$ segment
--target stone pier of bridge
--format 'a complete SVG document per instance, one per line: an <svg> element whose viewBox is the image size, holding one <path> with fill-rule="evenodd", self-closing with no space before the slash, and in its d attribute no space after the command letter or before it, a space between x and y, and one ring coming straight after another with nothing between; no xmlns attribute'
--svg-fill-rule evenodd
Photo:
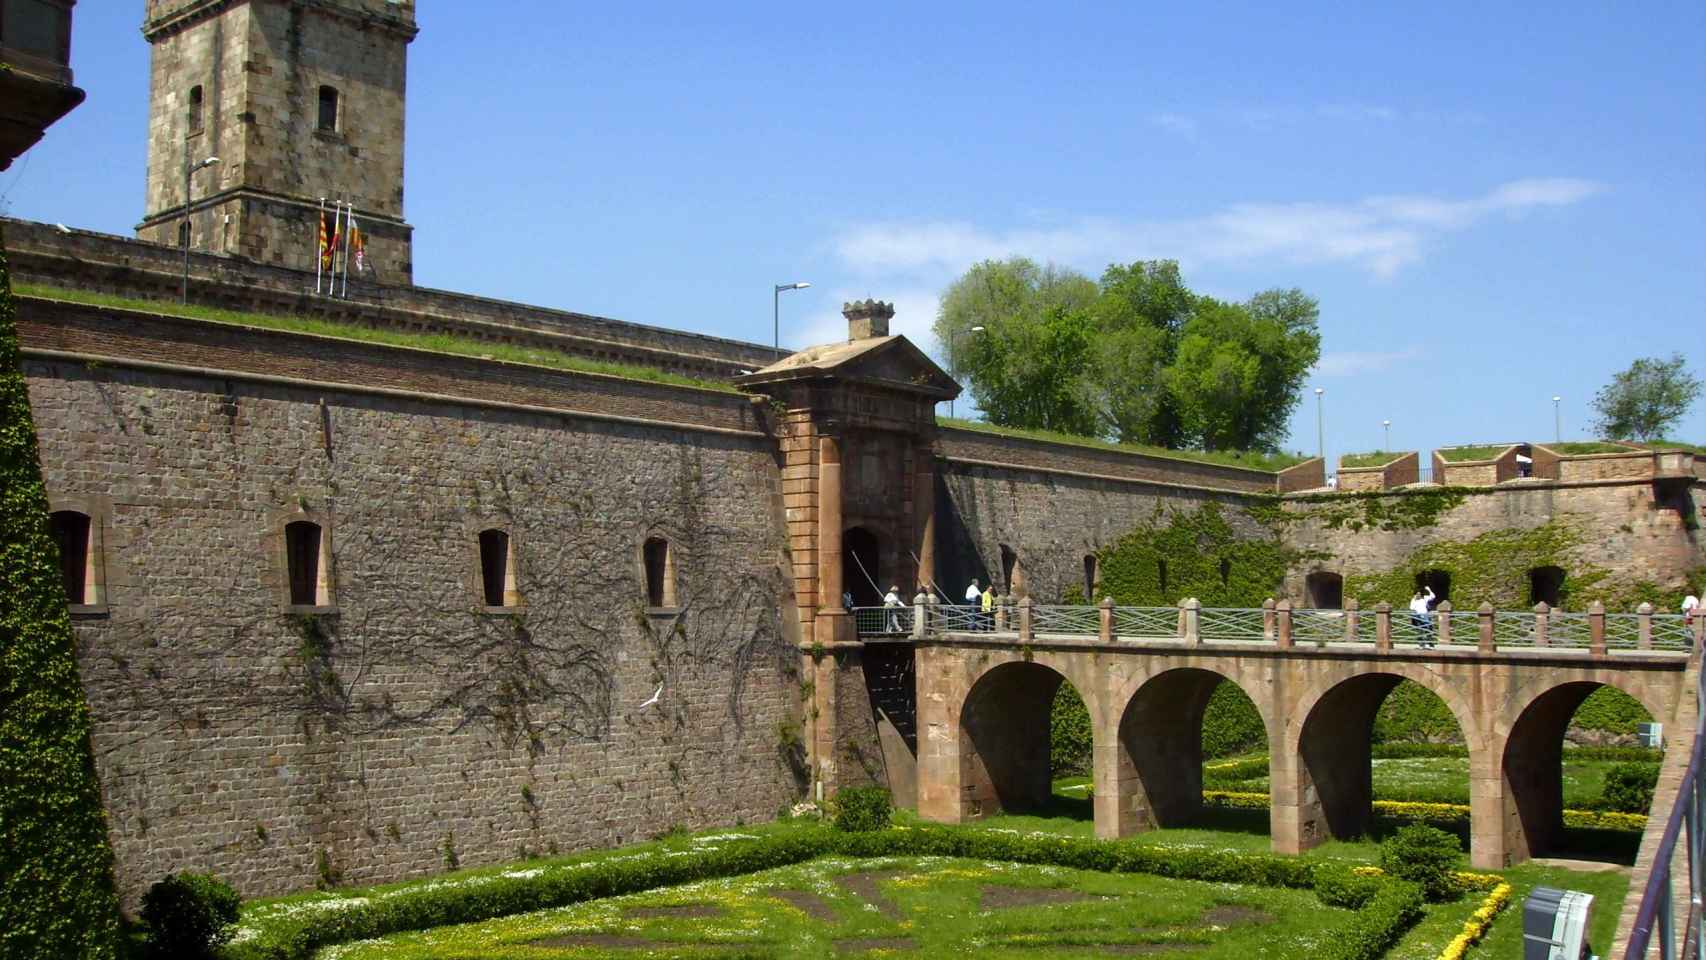
<svg viewBox="0 0 1706 960"><path fill-rule="evenodd" d="M1556 842L1564 825L1560 765L1565 729L1580 702L1603 684L1632 695L1663 725L1668 757L1687 757L1697 709L1699 653L1537 649L1485 651L1475 648L1280 647L1268 644L1034 638L1022 644L1012 635L966 633L928 637L916 642L918 812L928 819L952 824L1040 806L1050 798L1050 709L1060 682L1070 682L1084 699L1093 724L1094 826L1098 837L1113 838L1190 822L1202 807L1202 720L1209 698L1222 679L1233 682L1255 703L1266 729L1270 760L1272 849L1295 854L1334 838L1360 838L1372 827L1371 745L1375 712L1394 685L1410 679L1441 697L1462 729L1470 759L1471 861L1476 868L1502 868L1541 854Z"/></svg>

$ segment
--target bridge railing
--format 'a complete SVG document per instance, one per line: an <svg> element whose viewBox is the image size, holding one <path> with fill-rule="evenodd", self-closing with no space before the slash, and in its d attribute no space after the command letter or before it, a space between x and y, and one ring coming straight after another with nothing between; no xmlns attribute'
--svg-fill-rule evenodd
<svg viewBox="0 0 1706 960"><path fill-rule="evenodd" d="M1691 651L1699 642L1706 620L1650 612L1646 604L1636 613L1581 612L1506 610L1456 610L1445 604L1420 620L1407 610L1290 608L1285 602L1269 601L1263 608L1210 608L1189 601L1177 607L1154 607L1027 604L1024 616L1020 606L1003 597L988 614L974 604L960 605L917 602L914 606L897 608L863 607L854 612L860 635L916 635L971 632L1019 633L1028 628L1031 635L1101 637L1105 612L1110 640L1178 639L1196 643L1289 641L1293 645L1379 644L1384 617L1386 643L1409 646L1484 647L1483 630L1490 630L1491 648L1545 647L1601 651ZM923 630L914 631L915 617L924 616Z"/></svg>
<svg viewBox="0 0 1706 960"><path fill-rule="evenodd" d="M1659 935L1658 949L1661 960L1677 960L1679 955L1677 906L1683 906L1684 941L1693 960L1706 960L1706 931L1700 906L1703 889L1703 871L1706 867L1706 674L1702 674L1702 686L1698 691L1699 714L1690 759L1652 861L1623 960L1648 960L1655 928ZM1676 853L1680 842L1686 853L1687 896L1678 900L1673 889Z"/></svg>

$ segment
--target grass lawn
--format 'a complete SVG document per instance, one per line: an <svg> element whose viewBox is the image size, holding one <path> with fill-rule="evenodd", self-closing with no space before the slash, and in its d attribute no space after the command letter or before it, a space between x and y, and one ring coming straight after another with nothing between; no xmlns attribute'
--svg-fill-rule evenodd
<svg viewBox="0 0 1706 960"><path fill-rule="evenodd" d="M1342 455L1339 459L1340 468L1362 468L1382 466L1403 455L1399 453L1380 451L1367 452Z"/></svg>
<svg viewBox="0 0 1706 960"><path fill-rule="evenodd" d="M1448 462L1459 462L1492 460L1507 449L1509 445L1498 446L1472 446L1448 448L1441 448L1436 451L1441 458Z"/></svg>
<svg viewBox="0 0 1706 960"><path fill-rule="evenodd" d="M421 932L339 947L322 955L328 960L502 960L666 956L823 958L880 951L923 957L978 956L1088 958L1116 952L1188 952L1192 958L1306 957L1352 917L1350 911L1322 906L1310 891L1229 885L957 859L908 857L859 860L828 858L728 879L706 881L493 921Z"/></svg>
<svg viewBox="0 0 1706 960"><path fill-rule="evenodd" d="M997 426L983 421L938 417L938 423L942 426L1017 437L1182 460L1217 464L1267 472L1276 472L1305 461L1306 457L1299 454L1251 452L1177 450L1147 445L1118 443L1095 437L1068 434L1047 430Z"/></svg>
<svg viewBox="0 0 1706 960"><path fill-rule="evenodd" d="M1614 443L1595 441L1581 441L1545 444L1543 445L1556 452L1567 455L1585 455L1615 453L1631 453L1640 452L1632 448Z"/></svg>

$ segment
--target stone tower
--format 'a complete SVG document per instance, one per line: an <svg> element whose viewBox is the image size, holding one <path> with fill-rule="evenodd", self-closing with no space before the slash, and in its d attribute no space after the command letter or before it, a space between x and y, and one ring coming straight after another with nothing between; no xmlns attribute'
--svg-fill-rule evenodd
<svg viewBox="0 0 1706 960"><path fill-rule="evenodd" d="M145 36L152 48L146 215L137 229L140 238L176 246L184 229L186 156L194 163L216 155L221 163L192 173L188 228L191 249L308 271L315 269L320 197L353 202L375 281L394 284L412 282L411 227L403 220L405 84L407 48L417 32L413 0L146 0Z"/></svg>

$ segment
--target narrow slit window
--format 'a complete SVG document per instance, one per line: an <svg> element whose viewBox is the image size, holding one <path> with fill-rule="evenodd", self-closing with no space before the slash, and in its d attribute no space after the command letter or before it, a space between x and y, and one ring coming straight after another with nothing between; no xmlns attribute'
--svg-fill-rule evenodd
<svg viewBox="0 0 1706 960"><path fill-rule="evenodd" d="M84 605L90 603L90 516L76 511L59 511L50 516L51 532L59 548L63 582L69 605Z"/></svg>
<svg viewBox="0 0 1706 960"><path fill-rule="evenodd" d="M645 541L643 555L646 583L646 593L648 605L656 608L673 607L675 603L674 566L668 541L661 538L652 538Z"/></svg>
<svg viewBox="0 0 1706 960"><path fill-rule="evenodd" d="M480 532L479 537L482 581L484 602L487 607L498 607L511 605L508 601L514 595L512 575L510 568L510 538L506 532L494 528Z"/></svg>
<svg viewBox="0 0 1706 960"><path fill-rule="evenodd" d="M1084 572L1084 587L1086 601L1093 604L1097 603L1096 591L1099 581L1099 573L1097 557L1093 554L1085 556L1083 560Z"/></svg>
<svg viewBox="0 0 1706 960"><path fill-rule="evenodd" d="M320 86L319 91L318 130L328 132L336 132L339 128L339 105L340 95L336 88L329 86Z"/></svg>
<svg viewBox="0 0 1706 960"><path fill-rule="evenodd" d="M320 526L309 521L294 521L285 526L285 535L290 594L290 604L295 605L311 606L319 604L320 596L322 533Z"/></svg>
<svg viewBox="0 0 1706 960"><path fill-rule="evenodd" d="M200 84L191 88L188 95L188 125L190 133L200 133L203 129L203 88Z"/></svg>

